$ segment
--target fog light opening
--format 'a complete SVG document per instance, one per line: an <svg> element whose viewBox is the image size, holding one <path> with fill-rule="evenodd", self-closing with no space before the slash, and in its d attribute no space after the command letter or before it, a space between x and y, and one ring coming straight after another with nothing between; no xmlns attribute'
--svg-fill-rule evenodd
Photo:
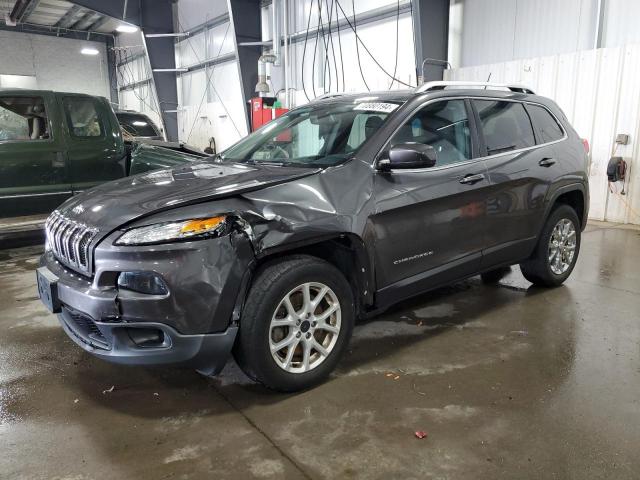
<svg viewBox="0 0 640 480"><path fill-rule="evenodd" d="M162 330L154 328L127 328L127 333L136 346L144 348L163 347L165 346L165 335Z"/></svg>

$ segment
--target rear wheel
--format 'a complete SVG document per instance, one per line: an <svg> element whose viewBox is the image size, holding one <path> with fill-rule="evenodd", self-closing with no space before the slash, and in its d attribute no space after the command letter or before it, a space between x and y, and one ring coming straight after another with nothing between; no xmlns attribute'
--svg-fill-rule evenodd
<svg viewBox="0 0 640 480"><path fill-rule="evenodd" d="M294 391L311 387L323 381L335 367L347 346L353 328L354 318L353 296L349 284L341 273L331 264L311 256L295 256L273 262L259 272L253 284L242 316L238 340L234 352L237 362L247 375L272 389L280 391Z"/></svg>
<svg viewBox="0 0 640 480"><path fill-rule="evenodd" d="M553 210L546 222L537 246L531 258L520 265L524 277L531 282L539 286L553 287L562 284L569 276L573 270L579 253L581 237L580 225L578 217L574 209L567 205L561 205Z"/></svg>

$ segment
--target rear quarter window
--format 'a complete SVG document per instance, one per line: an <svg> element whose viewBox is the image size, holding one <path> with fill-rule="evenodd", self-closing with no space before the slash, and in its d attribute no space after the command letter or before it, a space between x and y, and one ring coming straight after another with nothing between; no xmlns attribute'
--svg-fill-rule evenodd
<svg viewBox="0 0 640 480"><path fill-rule="evenodd" d="M550 143L562 139L564 136L564 131L550 112L545 108L541 106L528 104L526 107L529 113L535 128L536 127L538 144Z"/></svg>

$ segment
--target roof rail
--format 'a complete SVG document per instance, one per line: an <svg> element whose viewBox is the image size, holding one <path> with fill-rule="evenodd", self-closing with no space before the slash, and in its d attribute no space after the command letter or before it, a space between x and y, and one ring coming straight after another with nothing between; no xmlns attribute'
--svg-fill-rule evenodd
<svg viewBox="0 0 640 480"><path fill-rule="evenodd" d="M516 93L535 94L535 92L530 88L522 85L512 84L506 84L483 82L451 81L435 81L431 82L427 82L415 89L415 93L420 93L437 90L443 90L449 87L481 87L485 89L506 89Z"/></svg>
<svg viewBox="0 0 640 480"><path fill-rule="evenodd" d="M324 100L327 99L347 95L346 93L338 92L335 92L331 93L326 93L318 96L311 100L312 101Z"/></svg>

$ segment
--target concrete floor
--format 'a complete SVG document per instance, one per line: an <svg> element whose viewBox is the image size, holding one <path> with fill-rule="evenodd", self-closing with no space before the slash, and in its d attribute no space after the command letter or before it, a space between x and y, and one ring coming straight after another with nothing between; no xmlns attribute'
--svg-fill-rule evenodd
<svg viewBox="0 0 640 480"><path fill-rule="evenodd" d="M640 231L601 224L587 227L577 268L565 286L550 291L531 288L516 269L497 286L484 286L476 278L399 305L381 317L357 327L351 348L336 374L325 385L297 395L277 395L249 382L233 363L216 379L207 379L187 370L118 367L96 360L75 346L37 300L34 279L38 248L0 251L0 478L133 479L196 478L366 478L545 479L640 478ZM428 437L419 441L414 435L415 430L426 430Z"/></svg>

